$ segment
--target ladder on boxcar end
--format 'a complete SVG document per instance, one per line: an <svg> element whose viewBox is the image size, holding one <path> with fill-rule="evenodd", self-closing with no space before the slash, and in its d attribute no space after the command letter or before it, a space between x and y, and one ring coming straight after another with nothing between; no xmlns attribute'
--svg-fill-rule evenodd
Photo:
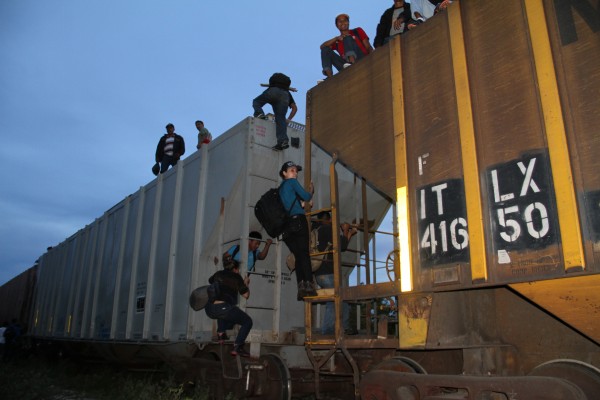
<svg viewBox="0 0 600 400"><path fill-rule="evenodd" d="M337 374L320 370L338 351L342 353L352 368L352 376L354 387L355 398L360 398L358 389L360 376L360 370L348 347L355 347L361 339L350 338L345 334L342 319L344 301L366 301L371 307L371 298L395 294L395 287L394 282L388 282L384 284L372 284L369 269L370 262L369 251L369 236L372 231L367 217L366 183L363 179L362 192L362 219L360 228L364 233L363 237L365 268L367 285L350 288L342 288L342 265L340 249L340 237L336 227L340 226L337 173L335 167L338 158L335 153L329 167L330 183L330 193L331 207L317 210L306 213L309 217L328 210L331 214L332 234L333 245L331 250L321 252L311 253L311 257L333 254L334 284L333 288L317 290L317 296L305 297L305 346L308 357L313 367L315 383L315 393L320 399L320 376L324 374L333 375ZM335 312L334 333L333 337L314 337L312 332L313 326L313 304L333 301ZM379 341L386 347L395 347L398 339L388 339ZM368 333L372 332L370 313L368 309L366 321L366 328ZM322 356L316 357L314 350L327 352ZM337 375L350 376L349 372Z"/></svg>
<svg viewBox="0 0 600 400"><path fill-rule="evenodd" d="M340 297L341 277L340 241L337 229L339 225L337 173L335 167L338 158L334 155L330 167L330 188L331 208L309 212L310 217L323 211L329 211L331 215L332 237L333 245L331 250L317 253L311 253L311 257L320 255L333 254L334 276L334 288L326 289L319 289L316 296L305 298L305 345L308 357L313 367L315 383L315 391L318 399L320 395L319 384L322 366L340 349L352 367L354 386L358 388L359 374L358 367L354 359L348 351L344 341L344 330L342 324L343 299ZM334 338L313 339L312 328L312 310L314 303L334 302L335 307ZM319 359L316 358L313 349L326 349L327 353Z"/></svg>

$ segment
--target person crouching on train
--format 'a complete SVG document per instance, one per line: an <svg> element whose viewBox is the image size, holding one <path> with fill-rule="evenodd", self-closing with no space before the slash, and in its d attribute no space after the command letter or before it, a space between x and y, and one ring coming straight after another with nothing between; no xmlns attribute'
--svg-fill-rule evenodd
<svg viewBox="0 0 600 400"><path fill-rule="evenodd" d="M289 249L294 254L295 262L295 268L298 286L297 300L301 301L307 296L316 296L316 293L311 264L309 245L309 229L303 206L303 203L311 200L314 192L314 187L311 181L308 191L303 188L297 180L298 173L303 168L291 161L288 161L282 165L279 175L285 181L280 185L279 192L284 208L288 211L290 218L285 228L283 235L283 240Z"/></svg>
<svg viewBox="0 0 600 400"><path fill-rule="evenodd" d="M250 296L249 286L249 277L242 278L239 272L239 265L228 253L223 260L223 270L217 272L209 278L209 284L218 283L214 301L206 305L205 310L208 317L217 320L217 336L220 343L228 339L225 331L233 329L234 325L239 324L240 328L236 337L231 355L236 356L249 357L250 355L244 348L245 341L253 325L252 318L237 306L238 300L238 293L246 299Z"/></svg>

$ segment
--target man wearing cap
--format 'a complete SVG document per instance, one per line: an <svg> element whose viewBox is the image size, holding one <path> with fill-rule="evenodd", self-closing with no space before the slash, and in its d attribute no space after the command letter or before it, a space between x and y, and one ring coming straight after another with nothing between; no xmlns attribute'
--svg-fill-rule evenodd
<svg viewBox="0 0 600 400"><path fill-rule="evenodd" d="M273 239L268 238L263 249L259 254L258 250L262 237L261 233L256 231L252 231L249 233L248 248L248 253L247 272L253 272L256 260L264 260L267 256ZM241 262L240 245L234 245L229 248L223 256L223 260L232 259L239 263Z"/></svg>
<svg viewBox="0 0 600 400"><path fill-rule="evenodd" d="M331 38L320 45L321 53L322 71L325 76L329 77L333 76L332 65L339 71L347 66L359 60L373 51L368 37L362 28L358 27L353 29L349 29L349 16L346 14L340 14L335 19L335 23L341 35Z"/></svg>
<svg viewBox="0 0 600 400"><path fill-rule="evenodd" d="M175 129L174 124L170 123L166 125L167 133L161 137L158 143L155 156L156 163L160 163L160 173L166 172L170 166L175 166L180 158L185 152L185 145L183 137L175 133Z"/></svg>
<svg viewBox="0 0 600 400"><path fill-rule="evenodd" d="M279 188L279 192L284 208L289 211L290 219L283 233L283 240L290 251L294 254L295 262L295 268L298 287L297 300L301 301L307 296L316 296L315 284L314 284L310 257L309 242L309 228L303 207L303 203L311 200L314 192L314 187L311 181L308 190L304 189L297 180L298 173L303 168L291 161L287 161L282 166L279 173L280 177L284 179Z"/></svg>

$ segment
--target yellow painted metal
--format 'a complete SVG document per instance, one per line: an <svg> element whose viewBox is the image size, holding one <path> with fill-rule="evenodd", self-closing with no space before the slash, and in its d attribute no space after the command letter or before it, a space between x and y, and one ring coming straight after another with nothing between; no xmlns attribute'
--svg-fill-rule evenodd
<svg viewBox="0 0 600 400"><path fill-rule="evenodd" d="M401 51L400 47L401 39L396 38L389 43L392 96L392 106L395 159L396 181L397 232L398 232L397 243L400 255L400 269L401 291L405 292L413 290L412 275L412 262L411 249L408 188L407 153L406 134L404 112Z"/></svg>
<svg viewBox="0 0 600 400"><path fill-rule="evenodd" d="M600 275L588 275L568 278L513 284L509 286L577 330L583 333L600 344L600 324L598 320L598 309L600 305Z"/></svg>
<svg viewBox="0 0 600 400"><path fill-rule="evenodd" d="M432 295L418 293L405 295L400 297L398 310L399 334L400 348L405 349L423 348L426 346L433 298Z"/></svg>
<svg viewBox="0 0 600 400"><path fill-rule="evenodd" d="M467 211L469 238L471 275L473 281L487 281L488 275L483 220L483 214L480 193L481 189L480 184L474 126L464 39L459 3L448 8L449 28L449 35L451 44L454 75L461 146L464 182Z"/></svg>
<svg viewBox="0 0 600 400"><path fill-rule="evenodd" d="M573 177L565 128L557 83L555 70L542 0L529 0L524 2L530 31L530 35L539 89L540 98L552 170L561 236L564 265L566 271L573 269L585 268L585 263L580 223L575 192L573 185Z"/></svg>

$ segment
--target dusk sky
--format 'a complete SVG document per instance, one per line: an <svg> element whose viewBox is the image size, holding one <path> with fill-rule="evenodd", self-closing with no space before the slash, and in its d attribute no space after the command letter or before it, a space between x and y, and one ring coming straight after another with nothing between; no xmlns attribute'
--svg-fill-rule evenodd
<svg viewBox="0 0 600 400"><path fill-rule="evenodd" d="M336 14L349 13L352 27L362 26L373 42L376 26L383 11L392 5L392 1L303 0L299 1L117 0L1 0L0 7L0 128L4 142L0 152L4 167L0 171L3 188L0 195L0 286L31 266L47 247L56 245L99 217L115 204L154 178L151 172L156 144L170 121L186 141L186 157L195 151L196 137L195 120L202 119L215 138L252 113L251 102L263 89L258 86L274 72L286 72L299 92L294 95L299 109L294 121L305 123L305 94L321 77L319 44L339 34L334 24Z"/></svg>

